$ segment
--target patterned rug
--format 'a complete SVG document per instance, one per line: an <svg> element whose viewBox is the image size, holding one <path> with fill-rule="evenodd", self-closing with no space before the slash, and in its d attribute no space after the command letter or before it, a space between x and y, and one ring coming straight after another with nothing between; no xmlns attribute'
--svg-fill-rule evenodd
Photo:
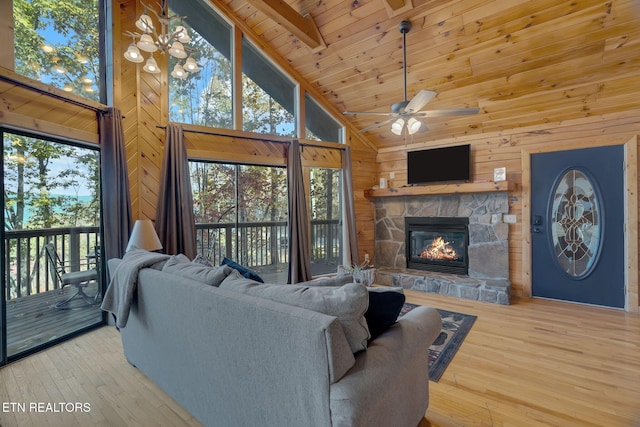
<svg viewBox="0 0 640 427"><path fill-rule="evenodd" d="M438 382L443 373L461 345L475 321L477 317L470 315L437 309L442 318L442 330L440 334L429 348L429 377L431 381ZM400 315L402 316L419 305L405 303Z"/></svg>

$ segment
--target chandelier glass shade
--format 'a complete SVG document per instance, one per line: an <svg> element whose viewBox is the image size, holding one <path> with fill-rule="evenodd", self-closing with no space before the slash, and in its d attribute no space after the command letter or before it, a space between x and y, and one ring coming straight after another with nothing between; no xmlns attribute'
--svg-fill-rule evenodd
<svg viewBox="0 0 640 427"><path fill-rule="evenodd" d="M125 35L132 37L132 42L124 53L124 58L133 63L144 63L143 70L149 73L156 74L161 72L153 55L157 50L162 54L168 54L179 60L171 73L171 77L182 79L186 78L189 74L198 72L200 68L192 55L195 49L187 45L192 41L188 31L183 25L177 25L173 31L169 29L176 20L181 23L185 16L169 15L168 0L161 0L159 13L142 2L144 11L135 24L142 33L127 31ZM160 24L160 28L156 29L149 12L155 15ZM150 54L145 62L145 58L142 52ZM187 58L184 62L179 61Z"/></svg>

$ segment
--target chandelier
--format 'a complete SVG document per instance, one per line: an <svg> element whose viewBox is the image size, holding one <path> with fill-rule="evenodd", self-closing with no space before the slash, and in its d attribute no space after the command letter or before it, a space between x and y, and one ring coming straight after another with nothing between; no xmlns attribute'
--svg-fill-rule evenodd
<svg viewBox="0 0 640 427"><path fill-rule="evenodd" d="M168 15L168 0L161 0L159 13L142 2L144 11L135 24L142 33L127 31L125 35L132 37L132 41L124 54L125 59L134 63L142 63L145 59L141 50L150 54L143 67L144 71L154 74L161 73L153 54L158 50L162 54L168 54L179 60L187 59L183 62L179 61L174 67L170 75L175 78L185 79L189 73L197 73L200 69L194 58L190 55L195 49L185 46L192 41L187 29L182 25L177 25L174 31L170 31L171 23L178 21L182 24L182 20L187 17L176 15ZM155 27L149 13L149 10L155 15L160 23L159 32Z"/></svg>

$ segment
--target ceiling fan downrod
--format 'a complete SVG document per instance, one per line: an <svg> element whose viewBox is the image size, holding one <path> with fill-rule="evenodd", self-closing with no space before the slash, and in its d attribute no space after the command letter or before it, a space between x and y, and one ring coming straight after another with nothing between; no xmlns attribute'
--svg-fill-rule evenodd
<svg viewBox="0 0 640 427"><path fill-rule="evenodd" d="M400 23L398 27L403 36L403 61L404 95L404 101L396 103L392 105L392 112L396 113L400 113L407 106L409 102L407 98L407 59L406 38L406 34L410 31L411 27L411 20L405 19Z"/></svg>

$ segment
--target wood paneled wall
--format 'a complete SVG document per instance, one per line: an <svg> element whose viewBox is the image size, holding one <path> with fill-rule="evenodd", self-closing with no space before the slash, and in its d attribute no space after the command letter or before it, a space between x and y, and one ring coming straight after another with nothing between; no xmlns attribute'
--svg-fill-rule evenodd
<svg viewBox="0 0 640 427"><path fill-rule="evenodd" d="M380 176L389 178L389 172L395 172L394 186L402 186L406 184L406 151L467 143L472 145L473 181L492 181L494 168L507 167L507 180L515 184L515 190L511 192L510 214L516 215L517 224L510 224L509 248L510 252L510 277L515 295L528 297L531 293L530 287L529 256L526 249L530 239L529 222L523 220L529 218L528 177L523 178L523 173L529 166L525 163L529 155L533 153L576 149L599 146L631 144L637 145L636 137L640 132L640 109L580 119L537 125L502 131L486 132L482 134L403 145L398 147L380 149L377 158ZM638 311L638 253L629 253L635 266L630 273L630 311ZM638 240L638 219L636 214L634 222L626 225L631 240ZM638 166L637 159L632 158L628 167L635 173L636 187ZM629 196L637 206L637 193L629 193Z"/></svg>
<svg viewBox="0 0 640 427"><path fill-rule="evenodd" d="M7 79L0 78L0 124L19 130L30 131L87 143L98 144L98 124L96 111L105 106L80 98L34 80L23 77L7 69L0 67L0 74ZM60 99L66 98L79 103L66 102ZM88 108L78 104L87 104ZM40 89L34 91L30 87Z"/></svg>

